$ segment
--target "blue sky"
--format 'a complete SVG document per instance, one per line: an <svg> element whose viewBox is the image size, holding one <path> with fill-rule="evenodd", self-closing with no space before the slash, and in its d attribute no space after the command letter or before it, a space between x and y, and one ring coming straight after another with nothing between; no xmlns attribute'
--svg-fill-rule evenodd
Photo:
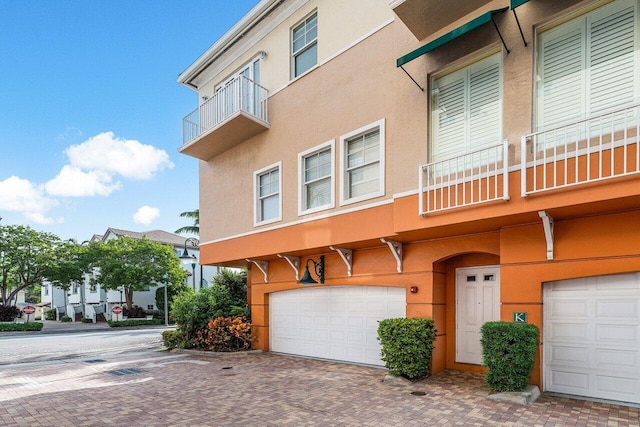
<svg viewBox="0 0 640 427"><path fill-rule="evenodd" d="M197 94L176 82L177 76L256 4L259 0L170 0L68 0L0 1L0 215L3 225L20 224L82 241L111 227L140 231L154 229L172 231L191 222L178 214L198 207L198 161L177 152L181 142L181 118L197 107Z"/></svg>

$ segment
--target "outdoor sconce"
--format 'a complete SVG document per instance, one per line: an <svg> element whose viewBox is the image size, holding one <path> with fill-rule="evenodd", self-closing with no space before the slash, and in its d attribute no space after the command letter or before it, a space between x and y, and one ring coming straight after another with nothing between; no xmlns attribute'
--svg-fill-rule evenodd
<svg viewBox="0 0 640 427"><path fill-rule="evenodd" d="M319 263L312 259L308 259L305 267L305 271L301 280L298 281L299 284L308 285L317 284L318 282L312 278L310 274L309 267L309 263L312 262L314 266L315 273L319 279L321 284L324 284L324 271L325 265L324 260L325 256L321 254Z"/></svg>
<svg viewBox="0 0 640 427"><path fill-rule="evenodd" d="M410 288L410 292L413 293L417 293L418 291L418 287L416 286L411 286Z"/></svg>

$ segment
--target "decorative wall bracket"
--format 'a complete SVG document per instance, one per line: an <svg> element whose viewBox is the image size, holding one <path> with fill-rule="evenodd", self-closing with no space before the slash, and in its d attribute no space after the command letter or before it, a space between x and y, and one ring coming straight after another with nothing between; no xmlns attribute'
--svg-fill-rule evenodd
<svg viewBox="0 0 640 427"><path fill-rule="evenodd" d="M300 257L292 256L291 255L277 254L278 257L286 260L293 269L295 273L296 282L300 280L299 276L300 264Z"/></svg>
<svg viewBox="0 0 640 427"><path fill-rule="evenodd" d="M331 246L330 245L330 249L336 251L340 256L345 264L347 268L347 273L348 277L352 277L352 261L353 251L349 249L342 248Z"/></svg>
<svg viewBox="0 0 640 427"><path fill-rule="evenodd" d="M268 261L256 260L250 259L246 259L247 262L255 264L258 269L263 273L265 283L268 283Z"/></svg>
<svg viewBox="0 0 640 427"><path fill-rule="evenodd" d="M539 211L538 213L543 223L544 230L547 247L547 260L554 260L554 220L544 211Z"/></svg>
<svg viewBox="0 0 640 427"><path fill-rule="evenodd" d="M381 242L387 244L391 251L396 261L397 265L397 272L402 274L403 260L403 247L402 243L396 241L390 240L384 238L380 238Z"/></svg>

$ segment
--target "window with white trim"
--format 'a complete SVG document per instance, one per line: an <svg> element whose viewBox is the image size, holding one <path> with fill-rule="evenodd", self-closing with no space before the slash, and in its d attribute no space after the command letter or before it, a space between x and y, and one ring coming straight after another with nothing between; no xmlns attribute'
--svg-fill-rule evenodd
<svg viewBox="0 0 640 427"><path fill-rule="evenodd" d="M306 72L317 64L317 37L318 33L317 26L318 20L316 11L302 22L293 28L291 33L292 65L292 77L295 78Z"/></svg>
<svg viewBox="0 0 640 427"><path fill-rule="evenodd" d="M384 142L385 136L384 119L371 125L362 128L341 137L341 161L342 179L340 204L348 204L384 195Z"/></svg>
<svg viewBox="0 0 640 427"><path fill-rule="evenodd" d="M499 52L478 60L467 66L442 76L435 76L432 80L431 108L432 112L432 141L430 156L432 162L456 157L486 146L499 144L502 140L502 54Z"/></svg>
<svg viewBox="0 0 640 427"><path fill-rule="evenodd" d="M565 123L586 119L615 108L640 101L640 62L638 51L638 0L617 0L539 33L537 47L537 114L536 121L538 130L548 129Z"/></svg>
<svg viewBox="0 0 640 427"><path fill-rule="evenodd" d="M330 208L334 206L334 186L333 159L334 141L332 141L299 154L299 178L300 183L299 192L299 214L306 214Z"/></svg>
<svg viewBox="0 0 640 427"><path fill-rule="evenodd" d="M49 286L51 285L44 285L43 288L45 297L46 296L50 295L49 294Z"/></svg>
<svg viewBox="0 0 640 427"><path fill-rule="evenodd" d="M254 225L260 225L275 222L281 220L281 163L278 162L254 173L254 178L255 186L254 190L255 198L255 218Z"/></svg>

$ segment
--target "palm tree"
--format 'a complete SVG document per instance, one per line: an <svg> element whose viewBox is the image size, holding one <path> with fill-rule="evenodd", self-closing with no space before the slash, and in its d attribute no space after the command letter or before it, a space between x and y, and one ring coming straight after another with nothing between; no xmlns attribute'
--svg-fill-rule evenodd
<svg viewBox="0 0 640 427"><path fill-rule="evenodd" d="M191 234L199 235L199 209L196 209L192 211L187 211L180 213L180 217L192 218L194 221L194 225L190 226L184 226L176 230L175 233L178 234L184 233Z"/></svg>

